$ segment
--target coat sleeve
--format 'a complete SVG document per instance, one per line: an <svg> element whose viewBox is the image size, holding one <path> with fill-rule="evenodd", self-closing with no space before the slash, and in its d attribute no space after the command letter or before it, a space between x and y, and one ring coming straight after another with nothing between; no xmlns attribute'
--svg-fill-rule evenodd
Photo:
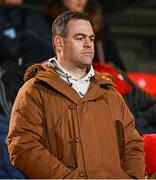
<svg viewBox="0 0 156 180"><path fill-rule="evenodd" d="M144 154L143 143L139 134L135 128L135 123L134 118L127 106L122 97L120 95L121 99L120 99L122 104L121 109L122 119L124 123L125 141L125 170L127 174L131 177L142 178L144 178L145 174L145 167Z"/></svg>
<svg viewBox="0 0 156 180"><path fill-rule="evenodd" d="M17 96L12 110L9 130L8 139L7 139L9 154L13 165L18 169L24 173L27 177L32 178L40 178L38 179L47 178L77 178L78 174L77 170L72 171L68 168L45 148L44 143L45 140L43 134L45 133L43 124L44 114L42 107L41 99L38 91L28 80L20 90Z"/></svg>

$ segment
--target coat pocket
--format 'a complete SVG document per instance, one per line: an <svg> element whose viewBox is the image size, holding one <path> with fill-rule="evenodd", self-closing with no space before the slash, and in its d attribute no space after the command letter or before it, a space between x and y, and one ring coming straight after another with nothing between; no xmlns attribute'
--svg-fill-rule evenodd
<svg viewBox="0 0 156 180"><path fill-rule="evenodd" d="M121 164L122 169L125 170L125 137L123 124L120 120L116 120L115 123L115 129L116 133L117 141L119 152L119 153Z"/></svg>

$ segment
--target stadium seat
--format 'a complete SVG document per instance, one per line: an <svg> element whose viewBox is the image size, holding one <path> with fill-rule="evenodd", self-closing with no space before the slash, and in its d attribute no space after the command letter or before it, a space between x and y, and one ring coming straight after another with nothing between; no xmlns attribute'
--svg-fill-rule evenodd
<svg viewBox="0 0 156 180"><path fill-rule="evenodd" d="M128 76L131 80L133 82L142 89L146 92L150 94L155 97L156 97L156 74L147 73L141 72L131 72L127 74L129 75Z"/></svg>

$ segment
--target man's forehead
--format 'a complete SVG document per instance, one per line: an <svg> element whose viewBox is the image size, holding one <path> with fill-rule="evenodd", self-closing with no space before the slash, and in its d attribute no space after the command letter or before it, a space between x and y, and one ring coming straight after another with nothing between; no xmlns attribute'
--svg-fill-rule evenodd
<svg viewBox="0 0 156 180"><path fill-rule="evenodd" d="M68 23L68 27L67 25L68 31L68 32L71 31L77 33L82 33L86 34L87 33L94 34L93 29L91 24L88 20L78 19L72 19L74 20L70 20Z"/></svg>

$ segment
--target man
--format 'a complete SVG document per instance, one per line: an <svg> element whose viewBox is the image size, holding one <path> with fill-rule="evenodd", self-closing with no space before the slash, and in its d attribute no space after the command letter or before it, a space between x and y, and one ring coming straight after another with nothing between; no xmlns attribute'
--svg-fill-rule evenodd
<svg viewBox="0 0 156 180"><path fill-rule="evenodd" d="M15 167L19 169L29 178L102 178L144 178L144 170L145 166L144 161L143 145L140 137L134 127L134 121L132 116L121 96L113 87L113 83L110 76L95 72L91 65L94 54L94 34L91 24L87 15L81 12L73 11L67 11L55 20L52 27L52 39L56 54L56 58L50 59L48 64L44 65L34 65L28 69L24 80L28 80L20 90L15 101L12 112L9 132L8 137L8 145L11 160Z"/></svg>

